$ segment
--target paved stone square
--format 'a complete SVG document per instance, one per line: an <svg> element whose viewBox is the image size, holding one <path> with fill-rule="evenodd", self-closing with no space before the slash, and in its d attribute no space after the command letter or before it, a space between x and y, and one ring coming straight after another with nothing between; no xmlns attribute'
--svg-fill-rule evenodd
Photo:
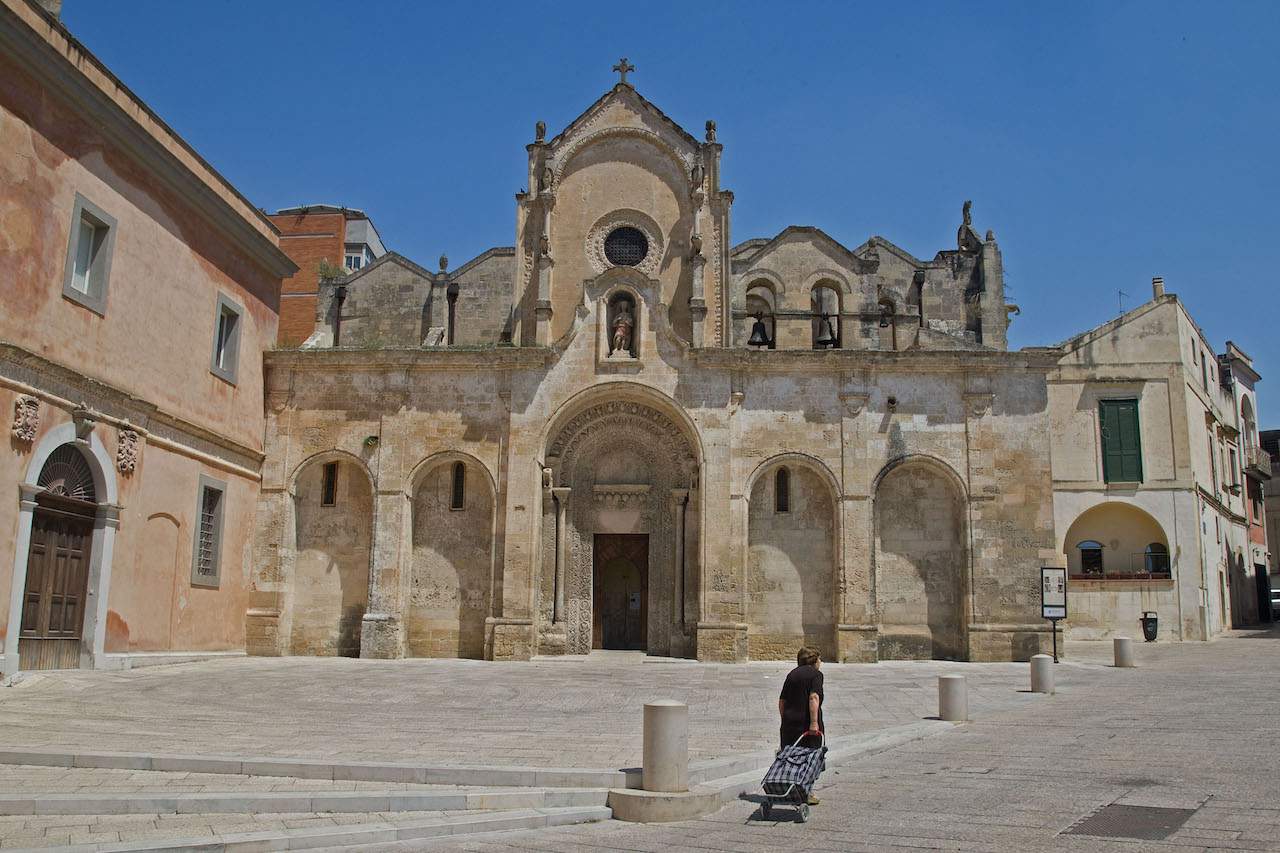
<svg viewBox="0 0 1280 853"><path fill-rule="evenodd" d="M252 755L518 766L620 768L640 765L643 703L670 697L690 704L692 760L711 759L772 747L777 731L776 698L788 663L728 665L652 661L641 656L605 655L578 660L520 663L443 660L376 661L333 658L246 658L115 672L66 671L35 674L16 687L0 690L0 748L43 747L101 752L142 752L209 755ZM1036 701L1025 693L1026 664L968 664L937 662L886 662L869 665L826 664L827 720L833 736L910 723L936 713L936 675L950 672L966 673L975 716ZM1065 671L1086 670L1094 664L1070 663Z"/></svg>
<svg viewBox="0 0 1280 853"><path fill-rule="evenodd" d="M756 802L739 801L699 821L660 825L625 824L618 821L535 833L509 833L412 848L489 853L529 850L555 851L786 850L858 851L916 849L983 851L1171 851L1280 850L1280 799L1277 768L1280 755L1280 631L1240 633L1209 643L1143 645L1138 648L1139 669L1121 670L1100 666L1058 669L1059 693L977 715L968 725L830 770L819 783L821 801L807 824L760 820ZM1196 809L1191 818L1165 842L1061 834L1085 817L1109 803ZM1106 645L1072 646L1073 656L1105 659Z"/></svg>

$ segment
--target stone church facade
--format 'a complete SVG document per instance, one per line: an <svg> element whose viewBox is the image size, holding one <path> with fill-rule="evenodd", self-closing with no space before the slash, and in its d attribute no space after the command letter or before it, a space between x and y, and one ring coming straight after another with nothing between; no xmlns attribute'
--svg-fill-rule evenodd
<svg viewBox="0 0 1280 853"><path fill-rule="evenodd" d="M251 563L253 597L246 621L249 653L526 658L620 647L709 661L788 658L805 642L835 661L869 661L888 658L1023 659L1049 646L1048 625L1039 618L1039 566L1062 562L1055 545L1045 377L1056 361L1052 351L1008 352L1000 250L992 233L979 237L966 207L955 247L922 261L878 236L849 249L814 227L789 227L773 238L732 242L733 193L722 185L720 144L712 121L697 139L638 94L625 78L550 139L541 122L527 150L529 187L516 196L514 247L495 248L451 272L445 257L432 272L392 252L346 278L321 283L316 332L304 346L265 354L266 444Z"/></svg>

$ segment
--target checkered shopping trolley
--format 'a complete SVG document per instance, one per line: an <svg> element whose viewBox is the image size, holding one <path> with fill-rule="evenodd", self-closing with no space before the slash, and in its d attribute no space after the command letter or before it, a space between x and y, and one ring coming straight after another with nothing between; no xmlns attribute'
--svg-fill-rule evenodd
<svg viewBox="0 0 1280 853"><path fill-rule="evenodd" d="M817 779L825 766L825 735L821 732L813 733L806 731L794 743L779 750L773 763L765 775L761 786L766 800L761 805L761 816L768 820L773 804L797 805L800 822L807 821L809 813L807 800ZM816 738L818 742L816 746L801 746L802 740Z"/></svg>

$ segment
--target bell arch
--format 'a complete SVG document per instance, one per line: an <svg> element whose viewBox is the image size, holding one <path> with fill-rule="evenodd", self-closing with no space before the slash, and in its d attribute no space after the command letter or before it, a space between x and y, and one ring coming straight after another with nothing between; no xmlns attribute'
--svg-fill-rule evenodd
<svg viewBox="0 0 1280 853"><path fill-rule="evenodd" d="M538 587L538 644L545 653L583 653L606 646L619 631L608 620L625 618L635 631L629 642L659 655L692 654L698 616L700 499L698 485L700 448L685 415L673 404L635 383L613 382L571 400L548 428L546 440L542 570ZM625 562L633 563L624 574L610 574Z"/></svg>
<svg viewBox="0 0 1280 853"><path fill-rule="evenodd" d="M968 659L969 586L968 501L963 482L947 464L928 456L914 455L897 459L885 466L874 481L872 523L874 597L880 659Z"/></svg>

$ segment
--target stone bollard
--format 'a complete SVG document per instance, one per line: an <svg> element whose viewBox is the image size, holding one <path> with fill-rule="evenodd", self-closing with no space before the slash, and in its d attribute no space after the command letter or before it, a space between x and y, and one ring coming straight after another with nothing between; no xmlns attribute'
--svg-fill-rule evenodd
<svg viewBox="0 0 1280 853"><path fill-rule="evenodd" d="M968 720L967 689L965 677L958 675L943 675L938 677L939 718L944 721L964 721Z"/></svg>
<svg viewBox="0 0 1280 853"><path fill-rule="evenodd" d="M688 790L688 706L673 700L660 700L644 705L643 733L642 786L645 791L660 792L684 792Z"/></svg>
<svg viewBox="0 0 1280 853"><path fill-rule="evenodd" d="M1053 665L1053 660L1050 655L1038 654L1031 657L1030 662L1030 670L1031 692L1038 693L1050 694L1055 693Z"/></svg>
<svg viewBox="0 0 1280 853"><path fill-rule="evenodd" d="M1134 657L1131 638L1125 637L1115 637L1113 641L1114 655L1114 666L1121 668L1131 668L1135 666Z"/></svg>

